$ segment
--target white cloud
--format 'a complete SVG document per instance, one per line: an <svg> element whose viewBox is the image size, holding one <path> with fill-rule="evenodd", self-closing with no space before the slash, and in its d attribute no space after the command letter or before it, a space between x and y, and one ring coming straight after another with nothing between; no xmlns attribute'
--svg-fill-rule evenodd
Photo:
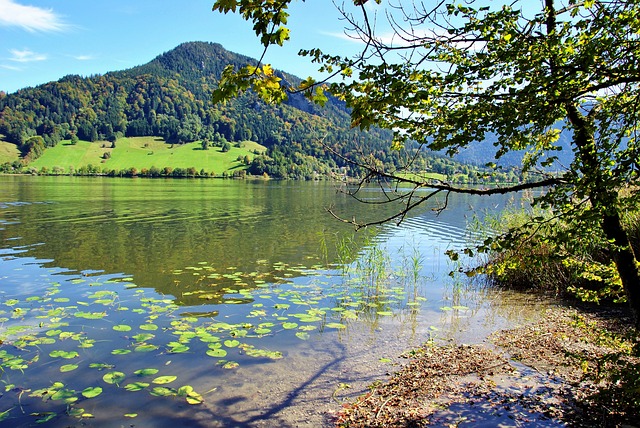
<svg viewBox="0 0 640 428"><path fill-rule="evenodd" d="M68 26L62 20L52 9L46 9L34 6L21 5L13 0L0 0L0 26L9 27L18 27L31 32L41 31L48 32L65 30Z"/></svg>
<svg viewBox="0 0 640 428"><path fill-rule="evenodd" d="M47 55L34 52L28 49L21 50L13 49L9 51L13 56L9 60L22 63L38 61L43 61L47 59Z"/></svg>
<svg viewBox="0 0 640 428"><path fill-rule="evenodd" d="M95 59L96 58L92 55L73 55L72 57L77 60L80 61L86 61Z"/></svg>
<svg viewBox="0 0 640 428"><path fill-rule="evenodd" d="M4 64L3 63L0 67L8 70L15 71L21 71L22 69L18 67L8 65Z"/></svg>
<svg viewBox="0 0 640 428"><path fill-rule="evenodd" d="M364 43L361 39L354 37L352 37L347 34L343 32L337 33L339 32L326 32L322 31L319 33L330 37L332 37L337 38L346 41L363 44Z"/></svg>

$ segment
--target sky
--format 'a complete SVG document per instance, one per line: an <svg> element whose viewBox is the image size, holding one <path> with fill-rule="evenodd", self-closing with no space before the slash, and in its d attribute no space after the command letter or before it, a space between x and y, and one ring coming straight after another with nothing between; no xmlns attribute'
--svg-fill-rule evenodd
<svg viewBox="0 0 640 428"><path fill-rule="evenodd" d="M36 86L72 74L87 76L125 69L143 64L185 42L194 41L216 42L231 51L259 59L263 49L250 24L234 14L226 15L211 11L214 0L118 0L101 1L81 0L0 0L0 91L11 93L25 87ZM277 68L301 77L313 75L317 67L296 56L300 49L320 48L331 54L350 55L357 53L358 44L344 38L343 23L330 0L308 0L294 2L288 24L291 30L291 41L283 47L270 47L265 61Z"/></svg>

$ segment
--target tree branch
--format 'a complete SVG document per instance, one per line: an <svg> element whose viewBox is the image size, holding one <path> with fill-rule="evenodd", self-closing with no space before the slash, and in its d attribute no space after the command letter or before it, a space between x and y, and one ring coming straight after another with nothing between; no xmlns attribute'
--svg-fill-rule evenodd
<svg viewBox="0 0 640 428"><path fill-rule="evenodd" d="M487 196L491 195L513 193L525 190L554 186L568 183L562 176L550 176L539 181L522 183L503 187L485 188L474 188L458 187L439 180L421 181L380 170L373 166L347 158L330 147L321 142L326 149L344 161L367 171L365 177L359 181L354 191L346 190L341 191L360 202L368 204L386 204L396 202L402 202L403 208L394 214L378 220L366 222L358 222L355 217L351 219L346 219L340 216L331 208L326 209L330 214L339 221L353 225L358 230L369 226L378 225L394 221L399 225L410 211L442 192L446 194L447 201L450 193L465 194ZM390 197L387 189L382 188L386 199L381 201L372 201L360 199L357 195L366 184L372 181L372 179L377 179L382 181L393 182L412 185L408 191L391 190L397 195ZM418 190L430 190L426 196L417 195ZM446 201L444 206L436 208L437 213L443 211L446 207Z"/></svg>

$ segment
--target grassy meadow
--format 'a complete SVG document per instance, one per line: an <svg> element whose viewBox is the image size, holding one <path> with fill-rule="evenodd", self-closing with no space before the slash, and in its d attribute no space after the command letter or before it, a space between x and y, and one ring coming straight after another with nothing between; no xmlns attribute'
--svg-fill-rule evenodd
<svg viewBox="0 0 640 428"><path fill-rule="evenodd" d="M20 152L15 144L10 143L3 141L2 142L0 138L0 164L7 163L11 163L17 160L19 160L20 156Z"/></svg>
<svg viewBox="0 0 640 428"><path fill-rule="evenodd" d="M220 175L226 171L231 171L244 166L241 162L237 162L238 157L248 156L253 159L255 150L261 152L267 149L255 142L247 141L240 143L240 147L232 146L228 152L222 152L219 147L212 147L208 150L203 150L200 142L196 142L180 145L167 144L161 137L133 137L116 140L115 148L111 148L111 143L102 141L95 142L79 141L75 146L68 141L63 141L54 147L48 148L41 157L27 165L40 171L43 167L50 171L56 169L68 172L72 166L74 170L91 165L107 171L112 170L118 171L135 168L139 171L153 167L162 168L166 167L177 168L188 168L193 167L198 171L203 170L210 174ZM0 159L3 159L3 145L0 145Z"/></svg>

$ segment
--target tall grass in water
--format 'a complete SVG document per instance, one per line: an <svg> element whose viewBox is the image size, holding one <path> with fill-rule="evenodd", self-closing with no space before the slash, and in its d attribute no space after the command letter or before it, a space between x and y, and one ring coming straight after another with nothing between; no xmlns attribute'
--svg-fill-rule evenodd
<svg viewBox="0 0 640 428"><path fill-rule="evenodd" d="M606 245L606 239L598 229L584 230L552 216L552 212L536 208L521 207L508 209L497 215L486 217L483 227L487 236L491 233L499 235L511 230L518 230L512 237L511 245L505 249L489 252L480 271L487 274L490 281L493 285L519 289L544 291L557 295L574 296L584 301L595 302L607 301L624 302L626 298L618 275ZM640 247L640 210L636 207L625 214L623 221L637 251ZM535 223L531 223L535 217Z"/></svg>

